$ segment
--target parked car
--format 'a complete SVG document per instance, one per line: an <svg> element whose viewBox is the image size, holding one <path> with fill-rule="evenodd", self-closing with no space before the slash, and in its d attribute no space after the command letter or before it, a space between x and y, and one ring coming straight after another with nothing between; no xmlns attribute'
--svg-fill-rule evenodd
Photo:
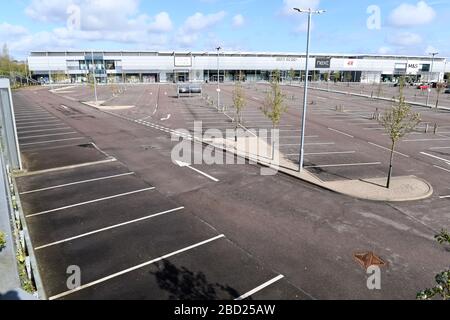
<svg viewBox="0 0 450 320"><path fill-rule="evenodd" d="M450 94L450 88L445 90L445 94Z"/></svg>

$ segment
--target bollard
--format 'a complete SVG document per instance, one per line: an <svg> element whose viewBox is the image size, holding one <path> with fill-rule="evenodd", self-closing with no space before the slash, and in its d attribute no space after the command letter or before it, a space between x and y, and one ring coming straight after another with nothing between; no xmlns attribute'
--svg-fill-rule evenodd
<svg viewBox="0 0 450 320"><path fill-rule="evenodd" d="M429 129L429 124L426 124L425 131L425 133L428 133Z"/></svg>

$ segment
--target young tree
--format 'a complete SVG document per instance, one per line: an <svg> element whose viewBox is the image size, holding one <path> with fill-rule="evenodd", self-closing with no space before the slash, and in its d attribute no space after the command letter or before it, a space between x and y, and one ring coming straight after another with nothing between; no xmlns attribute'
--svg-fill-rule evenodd
<svg viewBox="0 0 450 320"><path fill-rule="evenodd" d="M334 82L336 82L340 81L341 77L341 73L338 71L337 71L333 73Z"/></svg>
<svg viewBox="0 0 450 320"><path fill-rule="evenodd" d="M404 90L404 81L402 81L400 85L400 93L399 102L384 114L379 120L380 124L384 127L391 140L391 153L389 171L387 184L387 188L390 188L393 168L393 163L396 145L403 137L411 132L421 122L420 114L414 113L409 105L405 101Z"/></svg>
<svg viewBox="0 0 450 320"><path fill-rule="evenodd" d="M446 84L441 82L440 82L438 84L437 82L436 89L437 97L435 107L437 109L439 108L439 104L440 96L442 92L446 87Z"/></svg>
<svg viewBox="0 0 450 320"><path fill-rule="evenodd" d="M289 72L290 85L292 85L292 83L295 77L296 73L296 72L292 67Z"/></svg>
<svg viewBox="0 0 450 320"><path fill-rule="evenodd" d="M285 111L287 111L287 108L284 103L285 98L282 92L280 84L280 71L276 70L273 74L271 84L271 89L268 93L265 101L263 105L262 110L264 114L272 123L273 130L275 130L279 124L282 116ZM272 138L272 161L275 156L275 143Z"/></svg>
<svg viewBox="0 0 450 320"><path fill-rule="evenodd" d="M450 270L447 270L440 273L435 277L436 285L435 287L427 289L422 291L417 294L417 300L431 300L437 297L439 297L445 300L450 300ZM435 238L441 245L450 244L450 235L447 230L442 230L440 234L436 235Z"/></svg>
<svg viewBox="0 0 450 320"><path fill-rule="evenodd" d="M328 82L329 81L330 75L329 73L325 73L324 76L324 81Z"/></svg>
<svg viewBox="0 0 450 320"><path fill-rule="evenodd" d="M236 112L234 122L235 120L235 142L239 141L238 140L237 132L239 127L242 123L243 122L242 115L242 111L244 110L245 106L245 94L241 81L236 81L235 86L233 93L233 99L235 110ZM239 79L241 79L241 75L240 73Z"/></svg>

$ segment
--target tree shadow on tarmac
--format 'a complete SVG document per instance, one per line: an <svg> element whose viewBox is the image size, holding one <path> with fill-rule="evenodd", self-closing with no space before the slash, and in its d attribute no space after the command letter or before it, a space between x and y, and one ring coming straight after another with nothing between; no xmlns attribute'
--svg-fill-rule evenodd
<svg viewBox="0 0 450 320"><path fill-rule="evenodd" d="M204 273L201 272L195 273L184 267L179 268L168 261L164 261L157 264L158 271L150 274L155 276L159 285L162 290L169 292L169 300L176 300L233 300L241 295L236 290L229 286L216 283L209 283Z"/></svg>

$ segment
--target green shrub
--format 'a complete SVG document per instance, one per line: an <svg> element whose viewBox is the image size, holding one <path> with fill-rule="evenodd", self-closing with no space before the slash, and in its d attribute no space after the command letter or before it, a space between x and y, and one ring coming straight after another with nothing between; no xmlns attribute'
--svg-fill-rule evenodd
<svg viewBox="0 0 450 320"><path fill-rule="evenodd" d="M4 232L0 232L0 251L6 247L6 234Z"/></svg>

